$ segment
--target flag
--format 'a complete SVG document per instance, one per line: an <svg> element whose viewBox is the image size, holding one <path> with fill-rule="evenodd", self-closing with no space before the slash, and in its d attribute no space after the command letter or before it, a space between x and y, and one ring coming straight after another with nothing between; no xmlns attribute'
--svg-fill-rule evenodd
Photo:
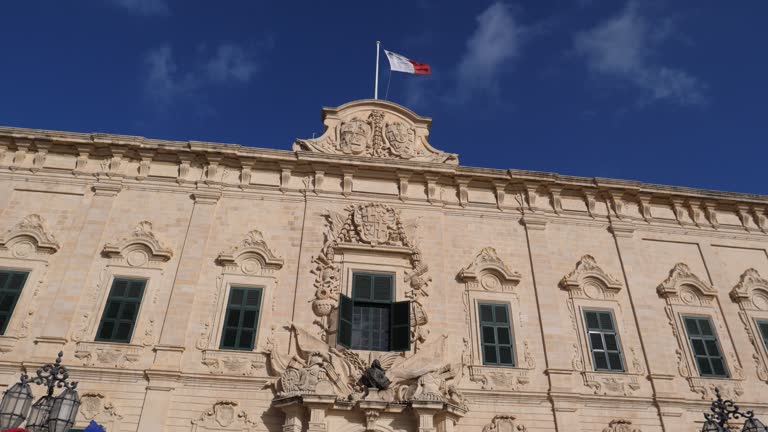
<svg viewBox="0 0 768 432"><path fill-rule="evenodd" d="M429 74L431 73L429 65L424 63L418 63L403 56L386 50L384 51L389 61L391 70L413 74Z"/></svg>
<svg viewBox="0 0 768 432"><path fill-rule="evenodd" d="M88 426L84 429L84 432L106 432L105 428L101 425L92 420L91 421Z"/></svg>

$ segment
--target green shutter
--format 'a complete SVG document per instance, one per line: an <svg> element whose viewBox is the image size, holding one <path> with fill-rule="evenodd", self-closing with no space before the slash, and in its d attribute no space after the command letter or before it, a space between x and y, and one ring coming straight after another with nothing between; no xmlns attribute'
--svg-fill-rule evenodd
<svg viewBox="0 0 768 432"><path fill-rule="evenodd" d="M132 335L146 284L146 280L126 279L115 278L113 282L96 336L96 341L129 343Z"/></svg>
<svg viewBox="0 0 768 432"><path fill-rule="evenodd" d="M225 349L252 351L254 347L260 311L262 290L261 288L238 287L234 286L230 288L229 298L223 327L220 348Z"/></svg>
<svg viewBox="0 0 768 432"><path fill-rule="evenodd" d="M390 338L390 351L410 351L410 301L402 301L400 302L394 302L392 305L391 325Z"/></svg>
<svg viewBox="0 0 768 432"><path fill-rule="evenodd" d="M339 322L337 336L337 343L347 348L351 348L352 340L352 315L353 307L352 300L348 297L340 293L339 310Z"/></svg>
<svg viewBox="0 0 768 432"><path fill-rule="evenodd" d="M709 317L684 317L685 325L692 352L694 356L700 376L709 377L719 377L728 378L729 376L720 348L718 339L714 331Z"/></svg>
<svg viewBox="0 0 768 432"><path fill-rule="evenodd" d="M4 334L12 315L28 275L28 272L6 271L0 272L0 335Z"/></svg>

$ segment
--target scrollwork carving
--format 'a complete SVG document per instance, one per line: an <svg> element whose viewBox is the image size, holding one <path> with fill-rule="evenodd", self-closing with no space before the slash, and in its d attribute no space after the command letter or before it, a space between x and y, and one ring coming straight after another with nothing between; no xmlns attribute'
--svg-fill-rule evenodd
<svg viewBox="0 0 768 432"><path fill-rule="evenodd" d="M493 247L486 247L479 252L471 263L462 269L459 273L458 278L466 284L468 289L475 289L481 287L486 290L491 291L511 291L514 287L518 285L522 277L520 273L512 270L503 262Z"/></svg>
<svg viewBox="0 0 768 432"><path fill-rule="evenodd" d="M102 253L104 256L118 261L124 261L129 265L135 267L145 266L153 263L166 262L173 256L173 251L161 242L152 230L152 224L147 221L141 221L130 234L117 241L105 244Z"/></svg>
<svg viewBox="0 0 768 432"><path fill-rule="evenodd" d="M17 258L26 258L31 257L35 254L49 255L55 253L60 249L60 245L48 227L45 221L40 215L34 214L30 214L21 221L5 232L3 236L0 240L0 250L10 250L12 255Z"/></svg>
<svg viewBox="0 0 768 432"><path fill-rule="evenodd" d="M220 253L217 258L217 263L225 267L225 272L238 272L249 275L269 275L283 267L284 260L274 253L265 240L262 234L259 230L254 229L248 232L245 238L228 250Z"/></svg>
<svg viewBox="0 0 768 432"><path fill-rule="evenodd" d="M495 415L490 422L483 427L482 432L525 432L527 431L526 427L518 422L516 416L510 415Z"/></svg>

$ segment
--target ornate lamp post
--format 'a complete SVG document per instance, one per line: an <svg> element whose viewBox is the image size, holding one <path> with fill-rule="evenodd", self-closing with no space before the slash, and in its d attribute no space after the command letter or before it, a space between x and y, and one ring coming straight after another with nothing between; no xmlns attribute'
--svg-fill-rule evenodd
<svg viewBox="0 0 768 432"><path fill-rule="evenodd" d="M0 430L18 427L26 420L26 428L31 432L67 432L73 426L80 404L80 400L76 390L77 382L67 382L69 375L68 370L60 364L64 352L60 352L54 363L45 364L36 371L36 377L32 378L22 372L19 382L6 391L0 403ZM30 382L47 387L47 393L31 406L32 394L29 386ZM53 396L54 388L65 388L57 397Z"/></svg>
<svg viewBox="0 0 768 432"><path fill-rule="evenodd" d="M711 413L705 413L704 416L706 420L701 432L726 432L730 429L726 428L729 419L738 419L744 417L746 420L741 432L768 432L768 428L758 419L754 417L753 411L741 411L738 406L732 400L723 400L718 389L716 387L716 400L712 402L710 409Z"/></svg>

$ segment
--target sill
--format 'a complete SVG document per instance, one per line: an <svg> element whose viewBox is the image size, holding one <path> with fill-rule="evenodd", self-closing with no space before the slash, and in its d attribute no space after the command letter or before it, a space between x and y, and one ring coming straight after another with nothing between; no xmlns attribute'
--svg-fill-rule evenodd
<svg viewBox="0 0 768 432"><path fill-rule="evenodd" d="M517 391L530 383L529 370L511 366L469 365L469 372L471 382L479 383L482 389L487 390L500 390Z"/></svg>
<svg viewBox="0 0 768 432"><path fill-rule="evenodd" d="M211 349L207 350L203 350L201 362L209 368L210 373L214 374L225 375L255 376L261 374L266 374L266 357L262 352L250 351Z"/></svg>

